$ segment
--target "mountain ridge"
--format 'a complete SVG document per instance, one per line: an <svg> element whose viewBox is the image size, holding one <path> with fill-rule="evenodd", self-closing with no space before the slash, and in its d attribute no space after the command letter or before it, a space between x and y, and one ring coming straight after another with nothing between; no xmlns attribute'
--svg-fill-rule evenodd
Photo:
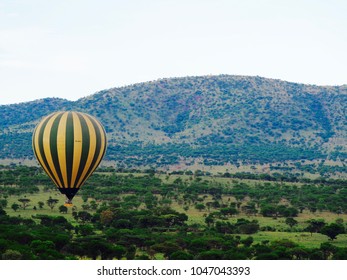
<svg viewBox="0 0 347 280"><path fill-rule="evenodd" d="M253 76L212 75L177 78L167 78L104 90L75 101L57 98L48 98L22 103L0 106L1 119L0 124L0 158L32 158L30 134L38 121L44 116L54 111L69 110L77 110L94 115L103 123L108 134L109 146L106 158L125 166L160 166L191 162L198 159L206 165L222 165L239 161L267 163L286 160L346 159L347 129L347 86L323 86L309 85Z"/></svg>

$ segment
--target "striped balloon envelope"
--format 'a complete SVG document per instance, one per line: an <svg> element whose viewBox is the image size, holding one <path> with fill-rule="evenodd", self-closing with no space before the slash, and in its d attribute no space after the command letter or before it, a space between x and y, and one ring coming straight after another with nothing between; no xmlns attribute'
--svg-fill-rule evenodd
<svg viewBox="0 0 347 280"><path fill-rule="evenodd" d="M56 112L44 117L36 127L34 131L32 140L34 153L38 161L45 171L56 185L61 193L68 197L67 205L72 205L71 201L80 188L97 167L105 154L107 143L105 130L99 121L87 114L73 111Z"/></svg>

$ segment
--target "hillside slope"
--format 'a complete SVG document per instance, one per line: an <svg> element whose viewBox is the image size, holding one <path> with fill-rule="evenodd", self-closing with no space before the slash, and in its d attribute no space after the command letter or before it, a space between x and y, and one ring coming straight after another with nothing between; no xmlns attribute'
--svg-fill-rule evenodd
<svg viewBox="0 0 347 280"><path fill-rule="evenodd" d="M206 165L220 165L242 161L252 163L256 162L265 163L293 160L338 158L343 161L347 158L346 146L347 142L347 86L326 87L300 84L258 77L220 75L164 79L101 91L95 94L74 102L60 99L46 99L12 105L0 106L0 158L32 158L31 143L31 134L39 119L51 112L61 110L77 110L95 115L103 123L108 134L108 148L106 159L114 160L127 166L155 166L175 164L183 161L188 163L198 159Z"/></svg>

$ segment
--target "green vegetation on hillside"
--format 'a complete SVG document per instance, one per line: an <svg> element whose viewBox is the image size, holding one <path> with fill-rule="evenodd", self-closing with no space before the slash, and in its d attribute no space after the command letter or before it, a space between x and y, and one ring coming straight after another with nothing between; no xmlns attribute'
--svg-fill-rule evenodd
<svg viewBox="0 0 347 280"><path fill-rule="evenodd" d="M207 166L222 166L229 163L234 164L241 162L251 164L282 163L289 160L298 162L302 160L329 160L340 161L344 166L347 159L347 123L346 114L347 94L346 87L324 87L300 84L258 77L220 75L164 79L101 91L93 95L73 102L59 99L46 99L25 103L4 106L0 106L0 158L20 159L33 157L30 144L32 131L40 118L54 111L67 110L79 110L96 116L104 125L108 134L109 149L106 155L106 160L115 160L120 165L127 167L151 166L157 168L200 160Z"/></svg>

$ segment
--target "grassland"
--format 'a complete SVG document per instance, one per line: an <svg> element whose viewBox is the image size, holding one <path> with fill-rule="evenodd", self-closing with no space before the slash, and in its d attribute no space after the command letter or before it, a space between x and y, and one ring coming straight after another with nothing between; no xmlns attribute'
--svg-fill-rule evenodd
<svg viewBox="0 0 347 280"><path fill-rule="evenodd" d="M68 221L73 222L74 220L72 214L72 207L69 207L67 214L63 214L59 212L59 206L64 205L66 199L63 195L59 193L57 189L52 188L52 189L47 191L43 186L39 186L40 192L33 194L21 195L19 196L15 195L8 197L8 205L5 209L8 215L13 216L19 216L23 218L31 218L35 215L39 214L44 215L53 215L51 216L63 215ZM12 204L16 203L20 205L21 203L17 200L24 197L31 200L26 210L20 208L15 212L11 207ZM73 206L75 206L77 210L82 210L83 201L81 196L76 196L73 202ZM51 197L58 200L58 202L52 210L46 205L46 201ZM39 202L45 203L45 204L41 210L39 206ZM33 208L36 207L36 209Z"/></svg>
<svg viewBox="0 0 347 280"><path fill-rule="evenodd" d="M234 223L239 219L243 218L258 221L260 228L265 227L271 227L274 231L260 231L252 235L255 243L270 242L281 239L287 239L307 248L318 248L324 242L328 242L328 237L322 234L305 232L304 230L308 225L308 221L312 219L323 219L327 223L331 223L339 219L343 221L347 221L347 214L338 214L326 211L312 213L312 212L305 210L295 218L298 224L291 229L285 222L285 218L281 217L277 218L268 217L264 217L259 214L250 216L243 213L242 212L233 216L224 219L224 221ZM34 194L20 195L21 196L13 195L8 197L8 204L5 209L8 215L31 219L37 214L55 216L64 216L70 223L76 224L71 211L80 211L84 209L83 205L87 205L94 199L90 199L83 201L81 195L76 195L73 201L73 207L68 207L67 213L60 213L59 206L63 205L65 201L65 197L59 193L57 189L49 189L39 185L40 192ZM178 212L185 213L188 217L187 225L204 225L206 216L212 211L206 210L197 210L192 204L188 208L174 200L169 206ZM192 180L191 176L185 175L174 175L170 176L158 175L164 182L171 183L178 178L187 181ZM24 197L31 201L25 210L20 208L15 212L10 206L15 203L19 204L21 203L17 200ZM347 234L340 234L333 242L334 246L346 247L347 241ZM38 202L45 202L51 197L59 200L54 208L51 209L45 204L41 210ZM235 179L223 178L213 179L206 177L209 180L213 180L223 184L235 183ZM224 195L221 201L233 201L234 197ZM250 180L242 181L255 186L260 181ZM205 196L205 201L213 201L211 196ZM236 234L244 238L250 235L242 234ZM87 209L92 215L96 210ZM145 204L141 204L138 209L145 208ZM122 198L129 195L125 193L119 196ZM135 176L143 176L143 174L135 174ZM161 199L160 195L157 195L159 200Z"/></svg>

